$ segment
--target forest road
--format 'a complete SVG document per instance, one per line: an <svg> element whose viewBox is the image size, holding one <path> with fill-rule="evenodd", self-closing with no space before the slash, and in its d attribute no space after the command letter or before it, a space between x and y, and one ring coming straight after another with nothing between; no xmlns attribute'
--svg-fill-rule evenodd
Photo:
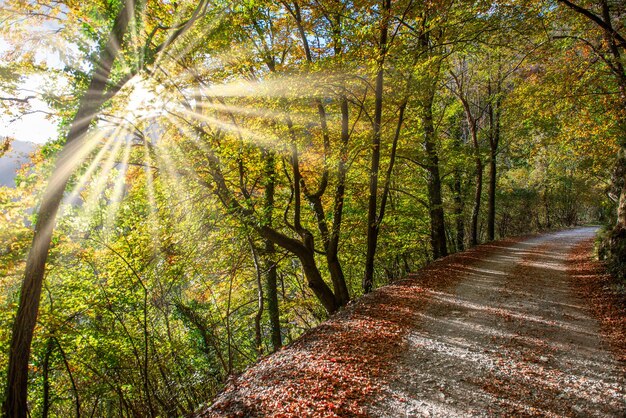
<svg viewBox="0 0 626 418"><path fill-rule="evenodd" d="M420 320L408 336L408 348L395 368L394 376L383 390L388 393L382 401L368 410L368 415L381 417L526 416L625 417L626 413L624 365L618 362L600 335L599 326L585 308L585 302L574 293L567 270L567 257L572 248L583 240L593 237L596 228L580 228L530 238L496 250L493 255L472 265L456 285L448 291L434 292L427 308L419 314Z"/></svg>

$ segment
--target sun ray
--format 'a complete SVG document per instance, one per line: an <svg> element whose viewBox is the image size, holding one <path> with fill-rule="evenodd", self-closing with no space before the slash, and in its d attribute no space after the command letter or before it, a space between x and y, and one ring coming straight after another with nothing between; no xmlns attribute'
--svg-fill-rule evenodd
<svg viewBox="0 0 626 418"><path fill-rule="evenodd" d="M99 200L100 200L109 180L109 175L116 163L117 157L122 144L125 141L121 139L122 131L120 131L113 142L108 155L97 174L95 182L89 187L89 194L84 204L84 212L86 217L91 217L98 207Z"/></svg>
<svg viewBox="0 0 626 418"><path fill-rule="evenodd" d="M340 74L316 74L318 75L284 76L258 80L251 80L239 79L225 83L216 84L209 86L203 85L201 88L203 94L210 97L242 97L247 98L254 97L277 98L304 99L328 99L333 97L332 92L328 90L330 85L340 83L345 77Z"/></svg>
<svg viewBox="0 0 626 418"><path fill-rule="evenodd" d="M108 232L112 233L114 229L114 226L122 199L123 199L126 185L126 175L128 168L128 164L130 156L131 144L131 140L126 140L123 152L122 160L117 164L119 171L117 177L107 209L104 226L104 232Z"/></svg>
<svg viewBox="0 0 626 418"><path fill-rule="evenodd" d="M204 41L205 36L195 36L192 42L187 42L187 44L182 50L178 52L177 57L171 56L169 53L169 48L162 48L156 57L154 63L154 67L159 66L165 57L170 57L175 61L181 57L186 55L189 51L197 46ZM206 0L200 0L198 3L191 16L181 17L182 12L177 10L174 27L183 25L184 22L194 18L194 14L198 12L197 19L202 19L203 15L207 12L210 3ZM209 29L216 27L220 21L221 16L217 16L218 18L213 20L214 26L210 26Z"/></svg>
<svg viewBox="0 0 626 418"><path fill-rule="evenodd" d="M71 204L77 200L80 193L83 189L86 183L90 180L93 173L98 167L100 162L106 153L106 151L113 141L115 141L115 133L113 133L102 145L100 149L87 168L87 170L80 176L79 180L65 199L65 203ZM96 142L100 141L106 134L106 130L99 130L92 140Z"/></svg>
<svg viewBox="0 0 626 418"><path fill-rule="evenodd" d="M61 152L57 161L57 166L49 180L46 193L56 193L67 186L67 182L76 169L95 148L98 141L94 140L88 140L84 139L66 145ZM51 231L56 223L56 218L50 218L50 221L45 225L40 225L39 228L47 233ZM61 205L59 215L62 214L62 207Z"/></svg>
<svg viewBox="0 0 626 418"><path fill-rule="evenodd" d="M158 208L155 195L155 181L153 173L155 165L152 156L154 144L150 143L147 139L143 139L143 146L144 154L143 158L145 162L144 166L144 170L146 178L146 190L149 207L148 219L147 219L149 227L151 230L152 248L155 255L159 255L159 231L157 227L158 220L157 211L158 213Z"/></svg>
<svg viewBox="0 0 626 418"><path fill-rule="evenodd" d="M252 130L223 121L211 116L200 114L196 112L185 109L178 109L178 111L187 116L219 128L223 130L240 136L248 142L252 144L266 148L275 149L279 149L280 147L276 140L269 138L265 135L262 135Z"/></svg>
<svg viewBox="0 0 626 418"><path fill-rule="evenodd" d="M231 105L223 103L208 101L202 101L197 106L202 109L210 109L222 112L242 115L252 117L271 119L272 121L283 120L287 114L286 112L281 112L260 108L262 109L253 109L248 107Z"/></svg>
<svg viewBox="0 0 626 418"><path fill-rule="evenodd" d="M189 199L191 195L190 191L178 167L187 165L183 163L177 165L173 160L168 150L162 149L156 154L159 158L159 165L165 169L166 177L166 181L168 185L168 189L172 191L176 190L177 198L177 203L182 204L183 208L183 215L186 217L190 215L193 209L189 203ZM171 211L176 206L172 200L168 200ZM176 149L177 147L173 141L170 141L169 147Z"/></svg>

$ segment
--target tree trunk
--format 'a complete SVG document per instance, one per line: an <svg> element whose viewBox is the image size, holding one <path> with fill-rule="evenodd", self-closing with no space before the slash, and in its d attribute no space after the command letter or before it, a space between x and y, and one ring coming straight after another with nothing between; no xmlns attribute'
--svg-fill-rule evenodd
<svg viewBox="0 0 626 418"><path fill-rule="evenodd" d="M475 160L476 168L476 179L474 200L474 204L472 213L471 226L471 245L474 246L478 244L478 224L480 209L482 192L483 178L483 166L481 158L478 155Z"/></svg>
<svg viewBox="0 0 626 418"><path fill-rule="evenodd" d="M276 253L274 243L268 239L264 239L264 249L262 255L267 295L267 305L269 317L271 334L271 339L273 351L279 350L282 346L278 297L277 288L277 267L275 259ZM271 227L273 223L273 217L275 190L275 156L273 151L265 151L265 166L264 170L265 180L264 205L264 222Z"/></svg>
<svg viewBox="0 0 626 418"><path fill-rule="evenodd" d="M465 234L465 224L463 215L464 205L462 191L462 187L461 174L459 169L454 169L454 183L453 187L454 193L454 212L456 223L456 237L455 235L456 250L460 252L464 250Z"/></svg>
<svg viewBox="0 0 626 418"><path fill-rule="evenodd" d="M609 259L611 264L616 267L615 271L619 277L626 278L626 273L623 266L626 265L626 148L621 148L619 152L617 166L615 174L616 182L621 182L620 194L618 202L617 213L617 219L616 224L610 234L608 242L609 254Z"/></svg>
<svg viewBox="0 0 626 418"><path fill-rule="evenodd" d="M326 221L326 215L320 195L306 195L315 213L319 229L323 238L327 265L328 266L334 293L337 299L337 303L341 306L345 305L349 300L349 295L342 268L338 258L338 243L331 247L331 231L329 231ZM338 230L335 237L339 238ZM341 217L337 220L341 221Z"/></svg>
<svg viewBox="0 0 626 418"><path fill-rule="evenodd" d="M257 348L257 353L260 357L263 353L263 338L261 330L261 322L265 306L264 302L265 298L263 288L265 288L267 295L267 303L270 326L270 336L272 347L272 352L279 350L282 346L277 288L277 267L274 260L275 254L275 248L273 243L265 238L264 245L260 258L258 252L251 240L252 255L257 273L257 286L258 308L255 318L255 341ZM263 287L263 277L266 285Z"/></svg>
<svg viewBox="0 0 626 418"><path fill-rule="evenodd" d="M489 105L490 137L489 177L488 194L488 211L487 218L488 240L492 242L495 238L496 202L497 174L497 155L500 139L500 114L501 100L500 95L501 91L500 86L500 72L498 69L498 79L496 84L495 101L492 95L491 81L488 86L491 103Z"/></svg>
<svg viewBox="0 0 626 418"><path fill-rule="evenodd" d="M490 151L489 170L488 201L488 217L487 221L488 225L488 240L492 242L495 238L495 220L496 188L497 184L496 161L496 150L492 147Z"/></svg>
<svg viewBox="0 0 626 418"><path fill-rule="evenodd" d="M87 132L98 110L108 98L105 92L111 70L119 51L131 17L134 13L135 2L124 2L116 18L106 46L101 52L88 89L82 99L67 136L66 144L60 153L54 170L43 197L38 213L32 245L27 259L16 318L14 322L10 349L4 410L5 416L12 418L26 418L28 414L27 401L28 363L33 335L37 317L46 263L57 213L68 181L77 163L76 154L81 152L80 143L83 137Z"/></svg>
<svg viewBox="0 0 626 418"><path fill-rule="evenodd" d="M337 164L337 184L334 197L333 218L332 227L326 250L326 256L331 277L336 277L333 282L338 281L341 285L335 288L335 293L337 298L342 305L346 304L350 299L349 293L343 272L338 258L339 242L345 197L345 186L347 171L348 149L347 147L350 135L349 128L349 112L348 101L345 96L341 96L340 100L341 116L341 146L339 154L339 160Z"/></svg>
<svg viewBox="0 0 626 418"><path fill-rule="evenodd" d="M248 236L248 239L255 268L256 273L257 291L257 311L254 318L255 340L256 351L259 358L263 355L263 339L261 323L264 309L264 299L262 279L263 271L259 258L257 249L253 241Z"/></svg>
<svg viewBox="0 0 626 418"><path fill-rule="evenodd" d="M293 228L300 237L300 241L295 249L294 253L299 259L302 265L309 286L327 311L329 313L334 313L339 307L336 296L323 279L315 261L315 249L314 238L310 231L303 227L301 220L301 187L303 183L300 170L298 149L291 119L287 117L287 125L292 136L291 153L291 161L293 177L293 197L294 203ZM281 242L286 242L282 239L274 243L282 246ZM269 235L265 237L271 240L273 236ZM270 232L266 229L260 232Z"/></svg>
<svg viewBox="0 0 626 418"><path fill-rule="evenodd" d="M621 176L622 186L618 204L617 213L617 217L616 228L623 230L626 230L626 149L622 148L620 151L620 155L618 158L618 163L621 167Z"/></svg>
<svg viewBox="0 0 626 418"><path fill-rule="evenodd" d="M428 178L427 176L431 235L431 244L433 252L433 260L448 255L445 230L444 214L441 189L441 181L439 169L439 160L438 153L435 141L435 132L433 122L432 108L434 97L434 89L428 95L427 99L423 105L423 109L422 120L424 132L424 144L426 152L426 168L428 172Z"/></svg>
<svg viewBox="0 0 626 418"><path fill-rule="evenodd" d="M303 270L308 282L308 286L310 287L329 314L335 313L340 306L337 302L334 294L326 284L323 279L319 270L316 265L313 251L311 251L299 257Z"/></svg>
<svg viewBox="0 0 626 418"><path fill-rule="evenodd" d="M371 163L369 173L369 192L368 207L367 230L367 245L365 266L365 270L362 285L364 293L369 293L373 287L374 265L379 229L379 221L377 217L378 210L377 205L378 183L380 160L381 131L382 127L383 88L384 74L384 63L387 50L387 43L391 4L391 0L382 0L381 31L380 36L379 47L378 70L375 85L375 103L372 138L372 150Z"/></svg>
<svg viewBox="0 0 626 418"><path fill-rule="evenodd" d="M266 244L264 258L265 278L267 294L267 305L270 323L270 327L271 339L273 351L278 351L282 346L282 340L280 324L280 320L279 305L277 287L277 266L274 259L275 255L275 251L274 244L266 240Z"/></svg>
<svg viewBox="0 0 626 418"><path fill-rule="evenodd" d="M75 418L81 418L81 403L76 383L65 351L56 337L53 337L62 359L69 378L74 395L75 405Z"/></svg>

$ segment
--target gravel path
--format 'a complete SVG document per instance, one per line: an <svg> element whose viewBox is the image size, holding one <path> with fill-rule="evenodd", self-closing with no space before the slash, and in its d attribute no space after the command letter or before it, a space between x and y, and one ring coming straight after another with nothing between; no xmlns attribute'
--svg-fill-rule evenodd
<svg viewBox="0 0 626 418"><path fill-rule="evenodd" d="M579 299L571 289L566 265L568 252L578 243L593 236L595 228L581 228L532 238L497 250L492 256L469 267L457 285L449 291L434 292L427 308L420 313L417 327L407 335L408 349L398 365L394 377L382 391L387 393L383 400L368 410L368 415L383 417L460 416L591 416L626 417L625 374L623 364L618 363L600 336L598 324L586 311L584 301Z"/></svg>

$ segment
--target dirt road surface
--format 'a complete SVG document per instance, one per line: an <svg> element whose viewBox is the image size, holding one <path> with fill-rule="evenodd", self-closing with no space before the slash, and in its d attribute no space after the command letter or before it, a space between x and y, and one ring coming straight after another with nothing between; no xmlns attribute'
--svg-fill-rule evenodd
<svg viewBox="0 0 626 418"><path fill-rule="evenodd" d="M489 257L469 267L455 286L447 291L434 292L426 309L421 312L415 328L406 337L409 345L384 389L385 395L369 412L370 416L389 417L543 416L612 417L626 417L625 374L623 364L618 363L600 336L598 324L587 312L584 301L573 292L566 265L568 252L578 243L593 236L595 228L581 228L531 238L497 250Z"/></svg>

